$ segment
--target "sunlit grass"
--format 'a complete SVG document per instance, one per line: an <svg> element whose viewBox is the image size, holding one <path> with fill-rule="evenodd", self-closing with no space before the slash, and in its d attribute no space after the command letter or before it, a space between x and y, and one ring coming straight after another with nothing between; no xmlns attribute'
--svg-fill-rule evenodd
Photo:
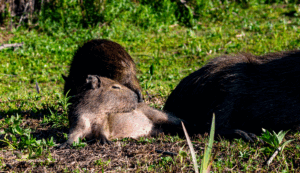
<svg viewBox="0 0 300 173"><path fill-rule="evenodd" d="M1 128L10 126L4 121L5 116L19 115L22 122L27 118L38 119L40 124L49 124L54 128L67 128L66 111L64 98L61 94L64 82L61 74L68 75L68 69L74 53L78 46L88 40L96 38L103 38L110 39L124 46L136 63L138 72L138 78L143 89L143 95L148 99L148 94L153 98L148 100L150 105L159 109L163 107L164 101L181 79L203 66L210 59L223 54L232 54L240 52L248 52L259 55L271 52L296 49L300 48L300 21L299 14L300 8L298 4L273 3L269 4L250 0L248 5L237 4L226 1L222 4L211 1L200 10L202 1L198 1L199 8L194 8L195 15L189 27L176 17L174 4L167 0L162 9L155 9L151 3L137 3L124 0L106 4L104 20L98 24L87 27L81 26L76 18L78 8L71 4L63 4L75 10L64 11L64 20L52 21L48 19L40 23L37 27L30 29L23 27L10 31L6 30L0 30L1 35L11 35L4 43L24 43L24 46L16 49L5 49L0 51L0 106ZM265 147L260 144L251 145L241 140L230 141L226 140L219 140L213 144L221 149L212 166L212 170L217 172L228 171L236 171L249 172L256 171L258 167L269 171L273 168L262 167L263 163L273 152L262 149ZM293 152L299 150L299 134L294 134L289 137L295 139L295 145L286 147L285 159L291 171L296 171L298 162L300 156L299 152ZM184 154L175 158L164 158L157 162L158 165L180 164L187 167L191 166L184 158ZM202 149L207 138L203 137L195 148L198 155L199 164L203 153ZM157 170L157 165L146 165L140 162L141 170L152 171ZM273 164L280 164L275 170L282 171L287 167L281 161L283 156L278 156L278 160ZM183 139L169 137L166 141L177 143ZM148 144L156 140L142 139L136 142ZM38 82L41 89L41 94L37 94L35 88L35 82ZM161 171L171 171L170 166L165 166ZM96 163L102 166L104 162L100 160ZM63 139L62 134L55 134Z"/></svg>

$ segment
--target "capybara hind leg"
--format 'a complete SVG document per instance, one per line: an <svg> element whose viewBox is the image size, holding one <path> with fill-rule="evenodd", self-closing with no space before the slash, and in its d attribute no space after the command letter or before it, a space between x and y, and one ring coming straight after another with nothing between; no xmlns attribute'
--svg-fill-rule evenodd
<svg viewBox="0 0 300 173"><path fill-rule="evenodd" d="M143 111L143 113L147 116L149 120L151 120L154 126L152 135L156 135L158 133L162 131L167 134L175 135L176 134L183 135L182 125L181 124L181 120L186 126L188 125L185 121L174 116L152 108L144 104L140 104L139 103L138 108Z"/></svg>

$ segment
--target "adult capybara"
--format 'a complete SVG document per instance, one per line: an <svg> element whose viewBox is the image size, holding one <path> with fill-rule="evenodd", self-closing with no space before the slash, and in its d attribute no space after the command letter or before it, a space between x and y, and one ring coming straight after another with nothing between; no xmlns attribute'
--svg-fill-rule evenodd
<svg viewBox="0 0 300 173"><path fill-rule="evenodd" d="M190 132L195 134L209 132L213 112L216 116L216 134L231 138L241 137L250 141L262 132L262 128L278 131L281 130L298 129L300 122L300 51L291 51L289 52L273 53L262 56L255 56L248 54L240 54L232 56L223 56L212 59L209 63L197 71L184 78L170 95L165 103L164 110L196 126L195 130L190 128Z"/></svg>
<svg viewBox="0 0 300 173"><path fill-rule="evenodd" d="M168 115L160 111L154 109L148 106L144 103L138 103L138 98L136 94L125 86L117 82L107 78L94 75L89 75L80 93L71 98L68 118L70 123L70 129L68 141L64 144L62 146L70 145L79 138L96 138L103 144L110 143L110 139L129 137L136 138L143 136L151 136L156 135L161 132L170 133L182 133L181 120L171 115Z"/></svg>
<svg viewBox="0 0 300 173"><path fill-rule="evenodd" d="M69 95L75 95L79 93L82 86L83 86L88 75L97 75L109 78L117 81L126 86L135 92L138 95L140 103L142 100L141 88L138 80L136 76L136 67L134 62L130 55L128 54L122 46L115 42L109 40L103 39L95 39L87 42L82 46L78 48L73 58L70 69L69 76L63 78L65 79L64 94L65 94L70 90Z"/></svg>

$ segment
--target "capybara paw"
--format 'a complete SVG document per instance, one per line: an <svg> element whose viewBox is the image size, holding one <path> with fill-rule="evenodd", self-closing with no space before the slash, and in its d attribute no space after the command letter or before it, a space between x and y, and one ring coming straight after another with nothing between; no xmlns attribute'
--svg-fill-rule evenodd
<svg viewBox="0 0 300 173"><path fill-rule="evenodd" d="M106 144L110 145L111 143L112 145L112 142L106 138L104 137L99 139L99 143L103 145Z"/></svg>

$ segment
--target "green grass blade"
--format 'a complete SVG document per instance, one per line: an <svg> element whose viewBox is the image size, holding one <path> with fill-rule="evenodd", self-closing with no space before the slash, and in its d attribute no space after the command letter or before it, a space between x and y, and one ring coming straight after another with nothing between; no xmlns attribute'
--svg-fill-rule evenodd
<svg viewBox="0 0 300 173"><path fill-rule="evenodd" d="M205 150L203 159L201 165L201 169L200 169L202 173L205 172L209 171L208 168L210 167L209 162L209 161L211 157L212 148L214 140L215 126L215 114L213 114L213 117L211 127L210 135L209 139L209 143L207 147L205 147Z"/></svg>
<svg viewBox="0 0 300 173"><path fill-rule="evenodd" d="M282 149L281 150L281 154L284 149L286 145L295 140L294 138L293 140L289 140L283 143L281 147Z"/></svg>
<svg viewBox="0 0 300 173"><path fill-rule="evenodd" d="M183 122L181 122L185 136L187 140L187 142L191 152L192 158L194 165L195 172L197 173L199 172L198 170L198 166L195 153L194 149L188 134Z"/></svg>
<svg viewBox="0 0 300 173"><path fill-rule="evenodd" d="M278 138L279 143L281 143L285 136L288 131L289 130L285 131L280 131L277 136Z"/></svg>

